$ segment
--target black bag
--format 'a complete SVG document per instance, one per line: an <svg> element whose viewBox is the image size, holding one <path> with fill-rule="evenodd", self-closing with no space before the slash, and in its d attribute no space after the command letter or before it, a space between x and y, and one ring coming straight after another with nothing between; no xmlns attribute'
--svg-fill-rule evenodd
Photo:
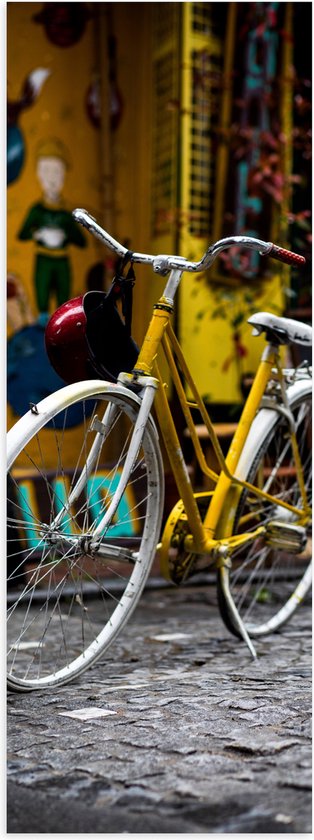
<svg viewBox="0 0 314 840"><path fill-rule="evenodd" d="M129 251L123 260L108 292L92 291L85 293L83 301L83 305L87 320L86 329L86 337L90 354L90 360L93 371L102 379L116 382L120 371L130 372L135 365L139 354L139 349L131 336L132 308L132 300L135 278L132 263L126 276L123 275L123 270L130 257ZM121 317L117 304L120 298L122 306L122 317Z"/></svg>

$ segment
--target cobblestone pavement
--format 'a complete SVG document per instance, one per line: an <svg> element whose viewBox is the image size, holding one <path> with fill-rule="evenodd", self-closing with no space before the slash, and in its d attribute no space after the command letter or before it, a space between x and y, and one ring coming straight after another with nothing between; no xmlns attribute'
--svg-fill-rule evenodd
<svg viewBox="0 0 314 840"><path fill-rule="evenodd" d="M228 634L219 618L214 587L192 586L181 588L147 589L134 615L103 662L98 663L74 683L54 691L8 694L8 833L311 833L311 604L302 606L290 623L278 633L256 642L258 659L254 662L243 644Z"/></svg>

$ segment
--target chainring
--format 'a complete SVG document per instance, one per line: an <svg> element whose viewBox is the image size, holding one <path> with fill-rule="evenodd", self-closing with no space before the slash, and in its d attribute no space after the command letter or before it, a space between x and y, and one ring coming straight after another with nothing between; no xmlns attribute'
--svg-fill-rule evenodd
<svg viewBox="0 0 314 840"><path fill-rule="evenodd" d="M161 546L159 550L160 571L164 578L178 585L182 583L198 571L195 567L197 559L199 555L194 553L188 552L184 549L184 542L186 537L191 531L184 508L183 501L180 499L175 505L172 510L165 525L162 537ZM194 498L196 499L201 517L205 516L212 493L210 491L201 493L195 493Z"/></svg>

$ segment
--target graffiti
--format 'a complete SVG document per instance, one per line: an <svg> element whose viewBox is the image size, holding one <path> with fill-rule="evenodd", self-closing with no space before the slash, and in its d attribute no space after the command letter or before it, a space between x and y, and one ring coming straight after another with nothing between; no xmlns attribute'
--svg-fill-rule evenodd
<svg viewBox="0 0 314 840"><path fill-rule="evenodd" d="M19 479L16 488L17 501L21 515L20 538L32 551L43 547L43 538L39 531L41 527L40 523L45 520L45 514L40 509L40 483L26 477ZM91 475L86 483L85 494L88 501L90 521L90 525L102 516L112 496L116 491L120 478L119 471L113 479L112 473L105 470L100 470L96 473ZM136 535L135 525L132 515L132 510L135 504L134 493L132 487L127 487L120 502L115 515L115 519L106 534L107 538L129 538ZM51 494L54 501L54 514L56 515L66 508L70 490L70 475L64 475L51 481ZM71 511L66 510L58 523L58 530L68 536L73 536L77 533L74 522L76 518L71 515ZM35 522L39 523L37 528Z"/></svg>
<svg viewBox="0 0 314 840"><path fill-rule="evenodd" d="M244 78L242 91L239 133L243 147L237 150L239 159L236 165L235 190L235 232L257 237L261 237L261 230L265 225L265 196L261 188L262 172L266 173L266 161L271 168L271 156L265 153L265 148L272 146L272 127L274 111L274 86L278 69L278 47L277 12L278 3L251 3L249 7L246 24L247 28L245 39L246 45L244 56ZM237 253L232 256L233 268L247 278L258 275L260 256L251 250L244 266L241 253ZM273 162L278 158L273 154ZM270 167L269 175L273 174Z"/></svg>
<svg viewBox="0 0 314 840"><path fill-rule="evenodd" d="M189 163L190 199L190 220L181 219L193 236L206 236L210 228L214 239L237 233L268 240L278 219L277 208L282 207L288 196L290 175L288 171L291 139L287 132L291 109L292 81L289 54L285 46L289 28L287 4L255 3L212 4L211 15L213 19L225 16L217 10L224 4L226 17L225 40L220 43L225 52L223 64L217 43L194 48L195 41L191 39L189 72L191 85L189 112L185 115L190 133ZM260 273L260 268L267 269L257 253L238 250L232 254L228 252L229 266L223 257L215 268L216 280L231 285L233 280L256 278Z"/></svg>

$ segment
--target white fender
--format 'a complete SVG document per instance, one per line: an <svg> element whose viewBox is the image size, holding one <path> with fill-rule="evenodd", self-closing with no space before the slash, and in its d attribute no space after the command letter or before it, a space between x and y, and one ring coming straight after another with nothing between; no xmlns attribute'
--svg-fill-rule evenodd
<svg viewBox="0 0 314 840"><path fill-rule="evenodd" d="M260 443L271 430L278 418L278 414L275 409L262 408L257 414L253 421L235 472L235 476L240 479L245 477L252 460L252 451L256 452ZM311 390L311 379L304 379L296 382L287 389L287 396L290 404L292 399L304 396Z"/></svg>
<svg viewBox="0 0 314 840"><path fill-rule="evenodd" d="M81 382L70 384L51 394L42 400L32 409L27 412L7 433L7 461L9 469L19 452L21 437L25 444L48 422L52 419L57 410L61 411L69 407L73 402L75 398L91 398L98 394L114 394L117 398L121 397L121 407L127 401L131 408L133 406L137 413L141 405L141 398L122 385L99 380L89 380ZM149 421L154 429L158 441L158 437L155 425L150 416Z"/></svg>

